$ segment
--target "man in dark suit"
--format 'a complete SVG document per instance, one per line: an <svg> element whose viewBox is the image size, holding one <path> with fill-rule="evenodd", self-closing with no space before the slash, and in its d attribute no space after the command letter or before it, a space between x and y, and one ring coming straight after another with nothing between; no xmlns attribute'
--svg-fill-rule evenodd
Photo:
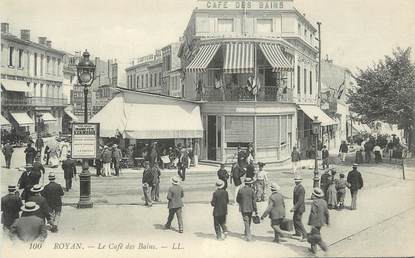
<svg viewBox="0 0 415 258"><path fill-rule="evenodd" d="M325 196L326 200L327 201L326 195L327 197L327 191L330 185L330 181L331 175L329 170L327 169L321 176L320 183L320 187L323 192Z"/></svg>
<svg viewBox="0 0 415 258"><path fill-rule="evenodd" d="M18 181L18 188L23 190L21 194L21 196L22 200L28 201L27 200L31 193L30 190L31 189L33 185L35 185L38 178L36 175L31 172L31 169L34 167L30 164L29 164L25 166L25 172L23 172Z"/></svg>
<svg viewBox="0 0 415 258"><path fill-rule="evenodd" d="M2 213L1 222L3 225L3 230L7 229L9 231L10 227L19 216L20 209L23 204L19 196L16 192L16 186L10 186L9 184L8 189L8 194L1 198L1 209Z"/></svg>
<svg viewBox="0 0 415 258"><path fill-rule="evenodd" d="M176 214L178 222L179 229L179 233L183 233L183 229L182 210L183 205L182 198L184 197L184 193L183 188L179 185L180 181L180 179L174 176L171 180L173 185L169 188L167 197L169 213L167 222L165 225L165 229L170 229L172 220L173 220L175 214Z"/></svg>
<svg viewBox="0 0 415 258"><path fill-rule="evenodd" d="M37 151L40 155L44 146L44 142L41 136L40 135L39 133L35 142L35 146L37 150Z"/></svg>
<svg viewBox="0 0 415 258"><path fill-rule="evenodd" d="M328 248L325 242L322 240L320 231L322 226L329 225L329 213L328 209L327 202L323 199L324 195L323 191L319 188L314 188L312 196L313 202L311 206L310 214L308 223L312 228L310 233L308 237L308 241L311 245L310 251L315 254L317 250L317 245L319 245L323 251L327 251Z"/></svg>
<svg viewBox="0 0 415 258"><path fill-rule="evenodd" d="M297 175L294 180L295 184L295 186L293 192L293 203L294 207L289 211L294 213L293 214L293 222L295 230L295 232L294 236L296 236L301 237L301 241L306 241L307 235L307 233L302 222L302 216L305 211L305 190L301 183L303 181L302 180L301 176Z"/></svg>
<svg viewBox="0 0 415 258"><path fill-rule="evenodd" d="M157 163L156 163L151 167L151 171L153 178L152 185L153 183L153 185L151 189L151 199L154 201L159 201L159 192L160 180L161 172Z"/></svg>
<svg viewBox="0 0 415 258"><path fill-rule="evenodd" d="M266 209L261 217L262 221L268 215L271 221L271 227L273 228L274 232L274 242L279 243L283 240L279 238L284 236L284 235L280 228L280 225L285 217L285 206L284 199L281 193L280 192L280 188L277 184L273 183L270 186L272 194L269 198L268 205L267 209Z"/></svg>
<svg viewBox="0 0 415 258"><path fill-rule="evenodd" d="M35 160L35 163L34 161L32 171L33 175L36 179L34 183L35 184L39 184L40 180L40 179L45 172L45 169L42 164L40 160L40 153L37 153ZM44 183L44 180L43 181Z"/></svg>
<svg viewBox="0 0 415 258"><path fill-rule="evenodd" d="M33 162L37 152L36 149L33 148L31 143L30 142L27 144L27 148L24 150L25 156L26 165L27 164L33 164Z"/></svg>
<svg viewBox="0 0 415 258"><path fill-rule="evenodd" d="M246 168L246 177L250 178L254 178L255 176L255 170L254 161L252 158L249 162L249 163Z"/></svg>
<svg viewBox="0 0 415 258"><path fill-rule="evenodd" d="M76 162L75 161L71 159L71 154L67 154L67 159L62 162L62 168L64 171L64 176L66 184L66 189L64 190L68 191L71 189L72 185L72 178L74 178L74 176L76 181Z"/></svg>
<svg viewBox="0 0 415 258"><path fill-rule="evenodd" d="M225 167L225 163L223 163L220 165L220 169L217 172L218 179L223 181L225 185L224 185L223 189L226 190L228 185L229 174L226 169Z"/></svg>
<svg viewBox="0 0 415 258"><path fill-rule="evenodd" d="M233 166L233 167L231 171L231 177L230 182L232 185L232 180L235 186L235 203L237 203L237 199L236 198L239 190L242 185L242 178L245 174L245 170L236 162Z"/></svg>
<svg viewBox="0 0 415 258"><path fill-rule="evenodd" d="M354 210L357 208L357 196L358 190L360 190L363 186L363 180L360 172L357 170L358 164L353 164L352 171L349 172L347 178L347 182L348 182L350 186L351 198L351 209Z"/></svg>
<svg viewBox="0 0 415 258"><path fill-rule="evenodd" d="M8 140L6 143L3 147L2 151L5 158L6 167L9 169L10 169L10 167L12 155L14 151L13 147Z"/></svg>
<svg viewBox="0 0 415 258"><path fill-rule="evenodd" d="M40 185L34 185L31 189L32 194L33 195L28 198L28 202L35 202L40 208L36 214L36 215L45 220L50 224L52 224L51 221L50 209L48 204L46 200L42 195L41 197L41 192L43 191L44 187ZM23 213L22 213L22 217L28 215Z"/></svg>
<svg viewBox="0 0 415 258"><path fill-rule="evenodd" d="M252 218L252 214L253 212L257 213L256 197L253 188L252 189L253 179L251 178L246 178L245 181L245 185L239 189L236 200L239 205L239 209L242 215L244 223L245 231L245 236L247 241L251 241L252 237L250 227Z"/></svg>
<svg viewBox="0 0 415 258"><path fill-rule="evenodd" d="M219 179L216 183L217 190L214 192L212 197L211 204L214 208L213 210L214 224L214 228L216 233L216 237L218 240L222 240L226 238L228 232L227 231L226 222L227 210L227 206L229 202L229 198L228 193L225 188L225 182ZM223 238L221 233L221 232L223 232Z"/></svg>
<svg viewBox="0 0 415 258"><path fill-rule="evenodd" d="M10 228L9 236L13 241L16 237L22 241L26 242L30 242L37 241L42 242L46 239L47 235L47 230L45 224L43 220L34 214L41 208L34 202L26 202L24 206L20 209L27 214L27 216L16 219Z"/></svg>
<svg viewBox="0 0 415 258"><path fill-rule="evenodd" d="M114 176L119 176L120 167L120 163L122 158L122 153L117 144L115 144L113 145L112 154L112 159L115 172Z"/></svg>
<svg viewBox="0 0 415 258"><path fill-rule="evenodd" d="M55 180L56 179L54 173L50 173L48 178L49 178L50 183L45 186L43 191L42 194L46 201L50 209L52 228L52 232L57 232L58 228L59 219L61 214L62 206L62 197L64 194L63 189L60 184L56 183Z"/></svg>
<svg viewBox="0 0 415 258"><path fill-rule="evenodd" d="M149 166L149 161L145 161L144 164L144 168L142 180L143 194L144 194L145 206L152 207L152 204L151 191L153 187L153 175L152 170Z"/></svg>
<svg viewBox="0 0 415 258"><path fill-rule="evenodd" d="M187 150L184 148L181 149L181 154L179 158L178 167L178 175L181 177L182 181L185 181L186 170L189 164L189 159Z"/></svg>

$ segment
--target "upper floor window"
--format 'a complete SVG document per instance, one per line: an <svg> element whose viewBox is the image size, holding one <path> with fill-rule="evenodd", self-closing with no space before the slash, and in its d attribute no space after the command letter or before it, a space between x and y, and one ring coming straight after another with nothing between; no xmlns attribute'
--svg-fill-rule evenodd
<svg viewBox="0 0 415 258"><path fill-rule="evenodd" d="M13 66L13 61L14 47L10 46L12 47L9 47L9 66Z"/></svg>
<svg viewBox="0 0 415 258"><path fill-rule="evenodd" d="M153 74L150 74L150 87L154 86L153 85Z"/></svg>
<svg viewBox="0 0 415 258"><path fill-rule="evenodd" d="M57 62L57 75L60 75L61 73L61 59L58 59Z"/></svg>
<svg viewBox="0 0 415 258"><path fill-rule="evenodd" d="M22 68L23 66L23 61L22 63L23 55L23 49L19 49L19 53L18 64L18 68Z"/></svg>
<svg viewBox="0 0 415 258"><path fill-rule="evenodd" d="M301 92L301 70L300 66L297 66L297 94L299 94L300 96Z"/></svg>
<svg viewBox="0 0 415 258"><path fill-rule="evenodd" d="M256 30L259 33L269 33L273 32L273 26L272 19L257 19Z"/></svg>
<svg viewBox="0 0 415 258"><path fill-rule="evenodd" d="M308 93L307 92L307 69L304 69L304 94Z"/></svg>
<svg viewBox="0 0 415 258"><path fill-rule="evenodd" d="M148 88L148 74L146 74L145 77L146 82L145 83L146 88Z"/></svg>
<svg viewBox="0 0 415 258"><path fill-rule="evenodd" d="M45 56L41 55L40 62L40 75L43 76L43 71L44 73L43 69L44 57Z"/></svg>
<svg viewBox="0 0 415 258"><path fill-rule="evenodd" d="M313 85L312 80L312 71L310 71L309 74L309 82L310 92L310 96L312 93L312 89Z"/></svg>
<svg viewBox="0 0 415 258"><path fill-rule="evenodd" d="M218 19L217 26L217 31L220 32L234 32L234 20L232 19Z"/></svg>
<svg viewBox="0 0 415 258"><path fill-rule="evenodd" d="M46 61L46 73L49 74L50 72L50 58L51 57L47 56Z"/></svg>
<svg viewBox="0 0 415 258"><path fill-rule="evenodd" d="M304 39L307 40L307 29L304 29Z"/></svg>
<svg viewBox="0 0 415 258"><path fill-rule="evenodd" d="M301 25L302 24L298 23L298 35L301 35Z"/></svg>
<svg viewBox="0 0 415 258"><path fill-rule="evenodd" d="M37 53L34 53L34 74L36 77L37 73Z"/></svg>

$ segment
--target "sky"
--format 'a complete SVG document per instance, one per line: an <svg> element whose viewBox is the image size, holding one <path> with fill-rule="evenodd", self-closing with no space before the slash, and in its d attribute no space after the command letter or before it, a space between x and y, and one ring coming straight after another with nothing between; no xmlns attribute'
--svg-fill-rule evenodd
<svg viewBox="0 0 415 258"><path fill-rule="evenodd" d="M125 67L134 58L153 53L155 49L163 47L171 42L177 41L184 31L190 18L192 11L196 5L196 0L37 0L33 1L21 0L0 0L0 15L2 22L9 22L11 32L16 35L20 35L20 29L31 29L31 40L36 41L38 36L45 36L52 41L53 47L72 53L86 49L93 55L105 59L117 58L121 67ZM387 55L391 54L393 49L397 47L406 48L413 47L412 59L415 60L415 0L294 0L294 6L314 24L318 21L322 22L322 54L324 58L327 54L337 64L355 71L359 68L364 68Z"/></svg>

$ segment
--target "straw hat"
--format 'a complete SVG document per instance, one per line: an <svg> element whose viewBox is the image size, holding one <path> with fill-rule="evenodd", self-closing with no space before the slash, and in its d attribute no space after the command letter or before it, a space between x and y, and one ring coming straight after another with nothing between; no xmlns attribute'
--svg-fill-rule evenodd
<svg viewBox="0 0 415 258"><path fill-rule="evenodd" d="M270 188L272 192L279 192L281 188L280 186L275 183L271 183Z"/></svg>
<svg viewBox="0 0 415 258"><path fill-rule="evenodd" d="M9 185L8 187L8 191L11 192L15 192L16 190L16 186L14 185Z"/></svg>
<svg viewBox="0 0 415 258"><path fill-rule="evenodd" d="M36 185L35 185L31 188L31 192L36 193L41 192L44 188L44 187L38 184Z"/></svg>
<svg viewBox="0 0 415 258"><path fill-rule="evenodd" d="M50 181L57 179L56 178L54 173L52 172L51 172L48 177Z"/></svg>
<svg viewBox="0 0 415 258"><path fill-rule="evenodd" d="M32 212L36 211L41 207L34 202L26 202L24 206L21 207L21 210L25 212Z"/></svg>
<svg viewBox="0 0 415 258"><path fill-rule="evenodd" d="M355 162L352 167L355 168L359 167L358 166L357 162L356 164Z"/></svg>
<svg viewBox="0 0 415 258"><path fill-rule="evenodd" d="M301 176L300 175L296 175L294 179L294 182L301 182L303 180Z"/></svg>
<svg viewBox="0 0 415 258"><path fill-rule="evenodd" d="M316 187L318 188L314 188L313 191L312 195L316 197L320 198L324 197L324 193L323 192L320 188Z"/></svg>
<svg viewBox="0 0 415 258"><path fill-rule="evenodd" d="M172 184L177 185L180 183L180 179L179 178L175 176L176 177L172 177L171 180Z"/></svg>
<svg viewBox="0 0 415 258"><path fill-rule="evenodd" d="M216 184L215 184L218 189L222 189L225 185L225 182L222 180L217 180Z"/></svg>

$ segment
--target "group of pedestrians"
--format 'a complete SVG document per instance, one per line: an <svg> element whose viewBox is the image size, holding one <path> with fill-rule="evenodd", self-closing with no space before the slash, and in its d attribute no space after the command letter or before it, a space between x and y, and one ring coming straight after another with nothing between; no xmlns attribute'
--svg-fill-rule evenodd
<svg viewBox="0 0 415 258"><path fill-rule="evenodd" d="M100 152L96 160L95 159L96 164L97 176L108 177L116 176L118 177L120 173L122 156L122 152L118 145L113 143L112 147L107 146L109 145L100 146Z"/></svg>

